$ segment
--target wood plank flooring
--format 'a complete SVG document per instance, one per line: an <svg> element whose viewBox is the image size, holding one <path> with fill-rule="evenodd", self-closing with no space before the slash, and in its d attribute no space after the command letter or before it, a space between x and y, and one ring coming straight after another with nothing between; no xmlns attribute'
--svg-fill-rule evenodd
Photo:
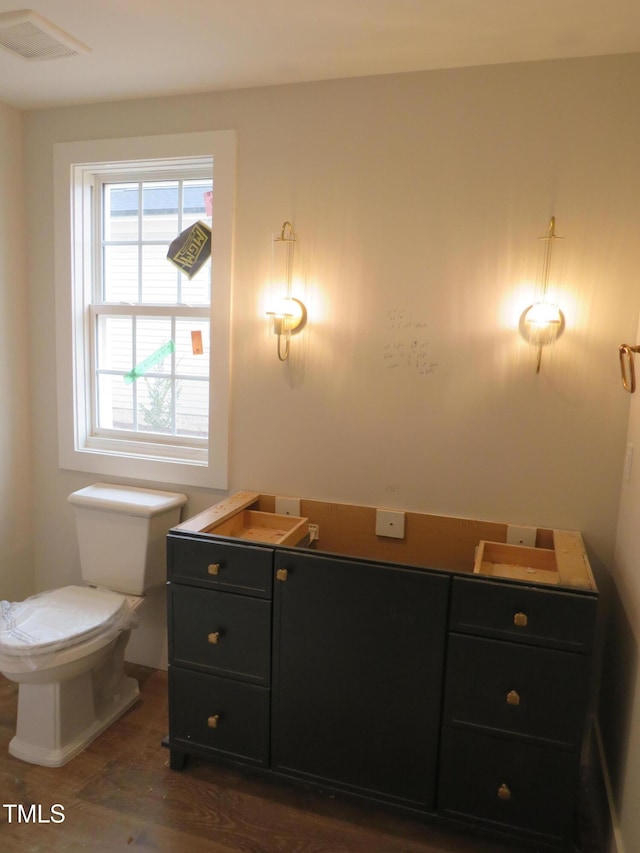
<svg viewBox="0 0 640 853"><path fill-rule="evenodd" d="M452 832L330 794L306 790L191 759L183 773L169 770L169 753L159 745L167 730L167 674L129 665L129 672L141 682L141 700L65 768L45 768L21 762L8 754L7 747L15 729L17 686L0 677L0 853L83 851L106 853L125 851L167 851L171 853L517 853L518 848ZM27 814L32 806L40 807L41 818L52 818L51 805L63 805L65 821L42 823L18 821L17 803ZM592 821L586 820L585 843L578 848L591 853L602 853Z"/></svg>

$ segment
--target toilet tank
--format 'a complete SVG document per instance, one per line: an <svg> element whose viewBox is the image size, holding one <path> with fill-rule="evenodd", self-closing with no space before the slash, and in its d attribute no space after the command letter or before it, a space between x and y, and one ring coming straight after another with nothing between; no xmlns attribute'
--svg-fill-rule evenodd
<svg viewBox="0 0 640 853"><path fill-rule="evenodd" d="M67 498L74 508L82 574L85 582L130 595L140 595L150 589L166 582L166 535L169 529L179 523L181 508L186 503L186 496L176 493L103 483L96 483L73 493Z"/></svg>

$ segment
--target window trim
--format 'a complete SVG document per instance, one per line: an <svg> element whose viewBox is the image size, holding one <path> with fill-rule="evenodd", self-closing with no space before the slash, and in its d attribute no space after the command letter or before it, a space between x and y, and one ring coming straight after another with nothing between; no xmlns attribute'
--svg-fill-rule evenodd
<svg viewBox="0 0 640 853"><path fill-rule="evenodd" d="M228 488L228 468L231 296L235 190L236 136L234 131L210 132L59 143L54 146L54 171L56 334L59 464L61 468L123 478L222 489ZM147 443L147 453L140 454L146 443L103 439L94 447L90 434L90 412L89 379L92 332L87 308L92 302L91 267L94 262L85 238L92 226L91 202L84 179L104 171L103 165L139 161L141 171L146 160L169 169L173 160L183 158L214 157L214 225L212 237L212 290L210 314L210 338L209 448L206 462L186 450L178 459L169 446L154 442Z"/></svg>

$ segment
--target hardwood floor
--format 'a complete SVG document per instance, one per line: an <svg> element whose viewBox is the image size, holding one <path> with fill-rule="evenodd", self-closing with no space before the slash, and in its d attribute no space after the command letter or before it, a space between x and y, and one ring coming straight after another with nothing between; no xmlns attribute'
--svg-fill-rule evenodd
<svg viewBox="0 0 640 853"><path fill-rule="evenodd" d="M159 745L167 730L167 673L131 666L128 671L141 682L141 701L64 768L46 768L21 762L8 754L7 747L15 729L17 686L0 677L0 852L27 851L98 851L168 851L178 853L515 853L519 848L455 833L336 796L283 784L191 759L183 773L169 770L169 753ZM584 825L586 842L579 846L590 853L601 853L604 849L597 840L590 809L586 809ZM39 814L50 823L18 821L17 803L22 805L22 816ZM62 810L50 808L57 803L64 808L64 821L56 823Z"/></svg>

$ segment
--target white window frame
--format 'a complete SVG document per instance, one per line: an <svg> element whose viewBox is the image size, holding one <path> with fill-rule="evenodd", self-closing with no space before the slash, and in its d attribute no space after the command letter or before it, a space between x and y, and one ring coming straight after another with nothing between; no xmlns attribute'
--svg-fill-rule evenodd
<svg viewBox="0 0 640 853"><path fill-rule="evenodd" d="M56 332L59 464L61 468L130 479L222 489L228 486L228 431L230 379L230 320L235 187L235 131L217 131L200 133L63 143L54 145ZM208 449L184 446L179 449L167 444L99 437L91 435L91 401L92 333L91 312L94 238L89 178L105 171L105 165L153 166L161 169L181 158L213 158L214 181L212 245L212 291L210 313L209 430Z"/></svg>

